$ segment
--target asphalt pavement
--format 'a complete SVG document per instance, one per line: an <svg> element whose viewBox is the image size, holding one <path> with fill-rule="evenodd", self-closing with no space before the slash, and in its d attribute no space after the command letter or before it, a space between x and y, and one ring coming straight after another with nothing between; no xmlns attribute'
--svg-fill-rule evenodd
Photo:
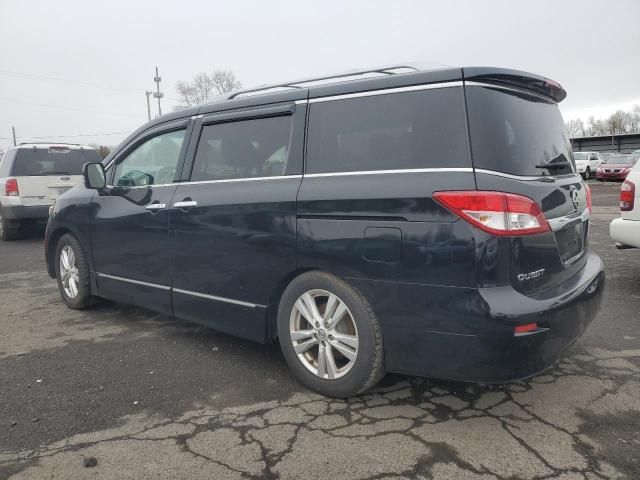
<svg viewBox="0 0 640 480"><path fill-rule="evenodd" d="M590 243L605 261L607 278L602 312L564 358L546 372L527 381L495 386L440 381L389 374L375 390L348 400L331 400L305 390L291 375L277 345L259 345L137 308L105 301L86 311L71 311L62 304L55 282L46 275L42 250L42 232L36 230L15 242L0 242L0 479L196 479L299 479L419 479L640 479L640 250L616 250L608 235L608 223L618 215L617 200L619 184L592 184L594 203Z"/></svg>

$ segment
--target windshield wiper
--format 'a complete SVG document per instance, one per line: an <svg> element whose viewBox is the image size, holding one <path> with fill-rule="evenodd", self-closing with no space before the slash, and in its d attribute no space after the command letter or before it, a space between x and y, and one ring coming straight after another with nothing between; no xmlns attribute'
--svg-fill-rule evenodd
<svg viewBox="0 0 640 480"><path fill-rule="evenodd" d="M566 162L562 162L548 163L535 165L536 168L556 169L567 168L565 167L570 167L572 165L570 163L565 161Z"/></svg>

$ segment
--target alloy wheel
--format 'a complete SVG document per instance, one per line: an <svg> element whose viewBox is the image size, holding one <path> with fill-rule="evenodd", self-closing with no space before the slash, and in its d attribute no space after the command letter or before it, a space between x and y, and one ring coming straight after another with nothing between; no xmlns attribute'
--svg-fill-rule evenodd
<svg viewBox="0 0 640 480"><path fill-rule="evenodd" d="M331 380L341 378L349 372L355 363L358 355L358 331L352 315L345 303L334 294L325 290L315 289L303 293L295 303L290 316L290 336L296 355L305 368L320 378Z"/></svg>
<svg viewBox="0 0 640 480"><path fill-rule="evenodd" d="M65 294L72 299L78 295L79 273L76 261L76 257L73 248L66 244L60 251L60 273L61 281Z"/></svg>

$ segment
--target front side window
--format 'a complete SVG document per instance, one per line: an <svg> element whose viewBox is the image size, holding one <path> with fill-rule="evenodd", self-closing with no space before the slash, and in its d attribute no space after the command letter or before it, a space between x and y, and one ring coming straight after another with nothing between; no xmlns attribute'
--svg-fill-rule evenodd
<svg viewBox="0 0 640 480"><path fill-rule="evenodd" d="M220 124L204 125L199 141L191 177L191 181L204 181L279 176L284 175L291 135L291 116L286 116L237 121Z"/></svg>
<svg viewBox="0 0 640 480"><path fill-rule="evenodd" d="M471 167L465 123L464 102L461 89L453 87L439 89L376 95L360 98L333 100L311 104L309 136L306 173L321 173L453 167Z"/></svg>
<svg viewBox="0 0 640 480"><path fill-rule="evenodd" d="M173 183L185 133L185 129L158 135L144 142L117 164L114 176L114 185L128 187L167 184Z"/></svg>

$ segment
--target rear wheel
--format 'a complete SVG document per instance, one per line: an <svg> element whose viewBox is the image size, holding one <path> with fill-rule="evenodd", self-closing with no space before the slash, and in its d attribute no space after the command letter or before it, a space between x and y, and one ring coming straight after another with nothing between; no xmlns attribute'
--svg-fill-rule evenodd
<svg viewBox="0 0 640 480"><path fill-rule="evenodd" d="M589 180L591 177L591 172L589 167L587 167L584 174L584 178L585 180Z"/></svg>
<svg viewBox="0 0 640 480"><path fill-rule="evenodd" d="M298 379L308 387L324 395L335 397L349 397L374 386L384 376L382 336L379 323L371 307L364 296L340 279L322 272L309 272L295 279L286 289L280 302L278 313L278 332L282 351L290 367Z"/></svg>
<svg viewBox="0 0 640 480"><path fill-rule="evenodd" d="M12 222L5 217L2 207L0 205L0 239L3 241L8 241L16 239L18 235L18 225L15 224L15 222Z"/></svg>
<svg viewBox="0 0 640 480"><path fill-rule="evenodd" d="M82 309L94 303L94 298L90 293L90 283L89 266L85 256L76 238L70 234L65 234L60 239L56 247L55 263L56 275L58 285L60 293L67 306L73 309Z"/></svg>

